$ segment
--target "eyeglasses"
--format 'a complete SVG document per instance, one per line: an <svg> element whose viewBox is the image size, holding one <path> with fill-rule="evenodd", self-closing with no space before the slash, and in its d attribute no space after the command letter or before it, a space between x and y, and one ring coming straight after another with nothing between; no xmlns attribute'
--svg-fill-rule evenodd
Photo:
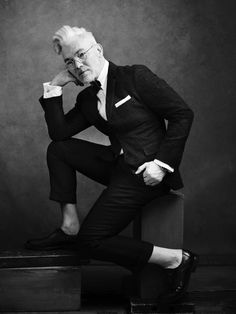
<svg viewBox="0 0 236 314"><path fill-rule="evenodd" d="M94 43L92 46L85 51L81 52L78 52L75 54L73 59L71 58L66 60L65 63L67 69L70 70L74 69L76 66L75 61L81 62L81 63L87 59L87 54L91 48L92 49L95 45Z"/></svg>

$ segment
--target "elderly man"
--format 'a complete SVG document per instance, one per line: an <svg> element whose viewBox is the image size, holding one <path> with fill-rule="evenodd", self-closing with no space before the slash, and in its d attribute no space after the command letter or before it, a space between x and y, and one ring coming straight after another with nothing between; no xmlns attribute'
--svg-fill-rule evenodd
<svg viewBox="0 0 236 314"><path fill-rule="evenodd" d="M133 271L139 271L149 263L157 264L171 272L173 279L169 295L179 297L186 289L191 273L197 265L197 256L190 251L179 249L168 249L146 242L124 237L118 235L133 219L137 213L148 202L167 193L171 189L180 189L183 185L178 169L193 118L193 112L178 95L169 87L165 81L159 78L143 65L125 66L117 66L104 58L102 46L97 42L92 34L83 28L64 26L55 33L53 40L55 52L62 55L65 65L65 70L56 75L50 82L44 84L44 93L40 100L44 112L49 134L52 141L48 148L47 157L51 185L50 198L60 204L63 218L61 226L48 236L40 239L29 240L26 245L29 249L50 249L70 247L71 244L88 253L92 258L114 262ZM104 190L91 209L80 227L76 207L76 171L106 186ZM65 114L63 110L62 89L71 82L88 86L78 94L74 108ZM110 138L111 146L106 146L71 137L93 125ZM169 121L166 129L165 120Z"/></svg>

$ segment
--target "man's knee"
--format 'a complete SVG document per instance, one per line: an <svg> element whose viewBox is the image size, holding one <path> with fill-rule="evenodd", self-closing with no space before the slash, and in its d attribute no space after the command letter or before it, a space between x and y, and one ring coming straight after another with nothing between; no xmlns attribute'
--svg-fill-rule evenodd
<svg viewBox="0 0 236 314"><path fill-rule="evenodd" d="M60 155L63 149L63 142L61 141L53 141L48 145L47 152L47 159L51 159L53 157Z"/></svg>
<svg viewBox="0 0 236 314"><path fill-rule="evenodd" d="M63 156L63 155L71 141L71 139L67 139L69 140L59 141L53 141L48 145L47 152L47 158L58 156L59 157Z"/></svg>

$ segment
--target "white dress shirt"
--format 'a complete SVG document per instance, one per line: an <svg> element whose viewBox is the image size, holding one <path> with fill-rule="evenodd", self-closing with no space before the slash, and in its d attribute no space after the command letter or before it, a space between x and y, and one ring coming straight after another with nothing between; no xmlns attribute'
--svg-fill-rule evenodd
<svg viewBox="0 0 236 314"><path fill-rule="evenodd" d="M106 111L106 103L107 85L107 81L108 73L109 63L106 59L105 62L100 74L97 79L101 84L101 88L98 92L97 94L98 100L98 110L101 116L106 120L107 120Z"/></svg>

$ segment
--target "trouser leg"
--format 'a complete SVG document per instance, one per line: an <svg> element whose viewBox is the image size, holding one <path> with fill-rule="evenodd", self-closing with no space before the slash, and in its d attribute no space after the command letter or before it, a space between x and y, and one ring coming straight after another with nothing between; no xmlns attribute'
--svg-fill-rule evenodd
<svg viewBox="0 0 236 314"><path fill-rule="evenodd" d="M138 212L142 209L144 205L153 199L163 195L169 191L169 188L162 184L154 187L147 186L144 184L142 176L137 177L135 174L132 174L128 167L124 162L121 156L118 163L115 166L109 185L103 192L90 211L82 225L78 235L78 247L86 251L93 258L101 260L110 261L125 267L133 271L137 271L146 265L153 251L153 244L118 235L134 218Z"/></svg>
<svg viewBox="0 0 236 314"><path fill-rule="evenodd" d="M47 162L49 171L50 183L50 199L63 203L76 203L76 171L77 171L98 182L105 185L109 183L114 161L113 155L109 147L93 143L78 139L69 139L69 140L57 142L52 142L49 146L47 152Z"/></svg>
<svg viewBox="0 0 236 314"><path fill-rule="evenodd" d="M137 270L145 265L151 256L153 248L153 244L147 242L135 240L131 238L118 236L118 233L124 229L147 202L166 193L168 188L162 184L154 187L146 186L143 181L142 176L138 176L132 173L121 156L115 163L111 150L108 147L75 139L54 143L49 146L47 158L50 176L51 188L50 198L56 201L61 202L76 203L76 170L96 181L108 186L103 192L94 205L87 216L80 229L78 236L78 248L87 252L92 258L114 262L133 271Z"/></svg>

